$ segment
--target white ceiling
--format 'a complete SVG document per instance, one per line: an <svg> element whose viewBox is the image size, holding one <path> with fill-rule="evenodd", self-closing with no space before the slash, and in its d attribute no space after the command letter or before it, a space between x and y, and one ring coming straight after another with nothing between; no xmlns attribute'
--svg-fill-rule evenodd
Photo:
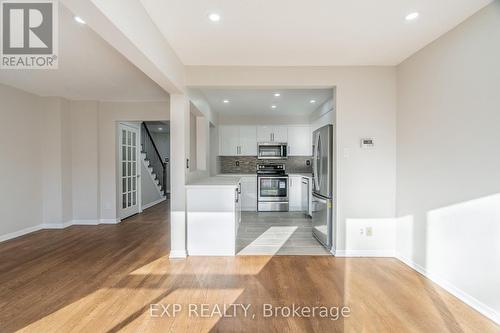
<svg viewBox="0 0 500 333"><path fill-rule="evenodd" d="M155 133L159 133L166 134L170 132L170 122L168 121L147 121L146 124L150 132Z"/></svg>
<svg viewBox="0 0 500 333"><path fill-rule="evenodd" d="M167 100L168 96L159 86L133 65L86 25L81 25L74 21L72 14L60 3L59 30L60 37L59 48L59 70L0 70L0 82L12 86L43 96L59 96L75 100L130 101L154 101Z"/></svg>
<svg viewBox="0 0 500 333"><path fill-rule="evenodd" d="M396 65L467 18L493 0L281 0L219 0L213 1L191 0L141 0L147 11L185 65L267 65L271 66ZM421 15L415 22L405 22L405 15L417 10ZM221 21L215 24L207 19L210 12L218 12L221 16Z"/></svg>
<svg viewBox="0 0 500 333"><path fill-rule="evenodd" d="M327 100L332 98L333 94L333 89L227 89L199 88L200 92L205 96L212 109L222 115L230 115L237 116L248 115L283 116L290 116L309 115ZM275 93L280 93L279 97L274 96ZM310 103L311 100L316 100L314 104ZM275 110L270 106L276 105ZM230 103L223 103L226 99Z"/></svg>

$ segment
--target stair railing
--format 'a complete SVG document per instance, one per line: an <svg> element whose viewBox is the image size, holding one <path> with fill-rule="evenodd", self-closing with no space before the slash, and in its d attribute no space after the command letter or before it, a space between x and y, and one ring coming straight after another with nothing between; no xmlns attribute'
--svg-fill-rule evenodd
<svg viewBox="0 0 500 333"><path fill-rule="evenodd" d="M146 158L149 162L149 167L151 167L158 181L161 188L165 196L167 193L167 163L163 160L148 128L145 122L142 122L141 127L141 141L142 153L146 153Z"/></svg>

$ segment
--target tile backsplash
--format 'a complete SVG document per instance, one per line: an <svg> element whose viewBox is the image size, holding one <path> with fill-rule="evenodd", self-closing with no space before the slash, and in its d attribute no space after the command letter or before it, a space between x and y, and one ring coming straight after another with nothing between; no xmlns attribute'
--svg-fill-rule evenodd
<svg viewBox="0 0 500 333"><path fill-rule="evenodd" d="M256 167L257 163L265 162L267 160L259 160L254 156L219 156L218 158L220 162L221 169L221 173L236 174L252 174L256 172ZM307 166L307 161L310 161L310 165L312 162L312 157L292 156L285 160L270 160L266 162L272 163L285 163L287 173L312 173L312 165Z"/></svg>

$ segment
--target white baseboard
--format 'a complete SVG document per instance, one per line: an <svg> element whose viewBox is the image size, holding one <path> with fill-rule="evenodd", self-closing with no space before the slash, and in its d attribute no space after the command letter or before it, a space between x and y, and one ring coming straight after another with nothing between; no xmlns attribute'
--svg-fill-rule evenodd
<svg viewBox="0 0 500 333"><path fill-rule="evenodd" d="M338 257L394 257L394 251L390 250L336 250L333 254Z"/></svg>
<svg viewBox="0 0 500 333"><path fill-rule="evenodd" d="M492 320L498 324L500 324L500 314L493 309L457 287L453 284L448 281L429 271L424 267L414 262L410 259L397 255L396 258L403 263L415 270L441 287L459 299L463 302L482 314Z"/></svg>
<svg viewBox="0 0 500 333"><path fill-rule="evenodd" d="M71 226L76 225L84 225L93 226L101 224L117 224L122 221L119 219L106 219L94 220L87 219L83 220L73 220L62 223L47 223L41 224L4 235L0 235L0 242L6 241L15 238L34 232L41 230L49 230L64 229Z"/></svg>
<svg viewBox="0 0 500 333"><path fill-rule="evenodd" d="M119 218L115 219L101 219L99 220L99 224L119 224L121 221L121 219L117 219Z"/></svg>
<svg viewBox="0 0 500 333"><path fill-rule="evenodd" d="M41 230L42 229L42 225L38 225L31 227L27 228L17 231L3 235L0 235L0 242L1 242L16 238L30 233Z"/></svg>
<svg viewBox="0 0 500 333"><path fill-rule="evenodd" d="M99 224L99 220L95 219L79 219L77 220L72 220L72 225L97 225Z"/></svg>
<svg viewBox="0 0 500 333"><path fill-rule="evenodd" d="M73 225L73 221L66 221L68 222L60 223L45 223L41 225L42 227L42 229L63 229L72 225Z"/></svg>
<svg viewBox="0 0 500 333"><path fill-rule="evenodd" d="M144 210L149 208L166 200L166 197L164 197L160 198L160 199L144 205L142 205L142 209Z"/></svg>
<svg viewBox="0 0 500 333"><path fill-rule="evenodd" d="M171 250L169 257L171 259L185 259L187 257L187 253L186 250Z"/></svg>
<svg viewBox="0 0 500 333"><path fill-rule="evenodd" d="M212 249L208 251L204 250L190 250L186 253L190 256L233 256L233 258L236 254L235 252L229 251L226 249Z"/></svg>

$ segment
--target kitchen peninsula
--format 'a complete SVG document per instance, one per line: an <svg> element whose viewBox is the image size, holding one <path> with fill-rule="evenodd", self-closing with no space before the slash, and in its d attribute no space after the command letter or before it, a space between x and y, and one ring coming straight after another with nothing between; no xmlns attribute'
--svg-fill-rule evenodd
<svg viewBox="0 0 500 333"><path fill-rule="evenodd" d="M241 203L240 196L241 192L240 177L223 176L225 177L207 177L191 182L186 185L187 225L187 247L188 255L193 256L232 256L236 255L236 238L239 225L241 221Z"/></svg>

